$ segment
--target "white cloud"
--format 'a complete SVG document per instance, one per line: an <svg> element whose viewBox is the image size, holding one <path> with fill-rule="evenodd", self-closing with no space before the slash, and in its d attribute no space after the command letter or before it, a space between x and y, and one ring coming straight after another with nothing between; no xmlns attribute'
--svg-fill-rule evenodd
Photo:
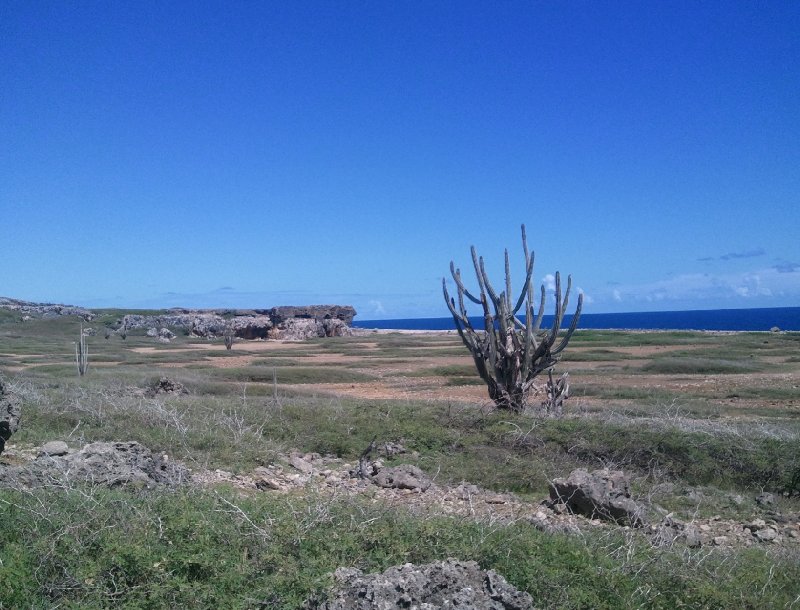
<svg viewBox="0 0 800 610"><path fill-rule="evenodd" d="M725 274L693 273L680 274L669 278L647 283L621 285L598 293L599 301L621 303L624 294L625 302L633 306L636 303L659 303L663 305L674 303L682 306L713 307L736 306L738 300L738 306L767 306L762 304L757 305L753 302L765 303L774 298L788 299L786 298L800 299L800 273L783 273L773 267L746 272Z"/></svg>
<svg viewBox="0 0 800 610"><path fill-rule="evenodd" d="M594 298L591 296L585 293L585 292L582 288L578 287L578 294L582 295L585 303L588 304L594 303Z"/></svg>
<svg viewBox="0 0 800 610"><path fill-rule="evenodd" d="M368 304L370 308L370 314L379 315L384 315L386 312L383 306L381 301L377 300L369 300Z"/></svg>
<svg viewBox="0 0 800 610"><path fill-rule="evenodd" d="M545 286L546 290L551 291L551 292L555 290L555 276L552 274L548 274L544 276L542 281Z"/></svg>

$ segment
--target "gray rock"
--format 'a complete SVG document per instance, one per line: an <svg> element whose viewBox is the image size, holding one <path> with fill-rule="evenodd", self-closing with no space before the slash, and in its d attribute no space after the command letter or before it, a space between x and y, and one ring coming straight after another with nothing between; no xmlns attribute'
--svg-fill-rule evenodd
<svg viewBox="0 0 800 610"><path fill-rule="evenodd" d="M68 446L64 441L51 441L44 444L39 450L38 455L41 456L62 456L70 452Z"/></svg>
<svg viewBox="0 0 800 610"><path fill-rule="evenodd" d="M516 589L501 576L492 570L483 571L476 562L465 562L449 559L444 561L416 566L412 564L392 567L380 574L366 574L355 568L340 568L334 574L335 584L325 600L308 600L303 607L307 610L384 610L405 609L430 610L450 608L460 608L476 610L532 610L533 600L529 594Z"/></svg>
<svg viewBox="0 0 800 610"><path fill-rule="evenodd" d="M0 486L34 487L49 486L61 486L74 482L88 483L110 487L130 486L143 487L153 487L157 485L178 485L189 480L189 472L182 464L170 461L166 456L154 456L151 451L137 442L99 442L88 444L79 451L62 456L43 456L26 465L0 469Z"/></svg>
<svg viewBox="0 0 800 610"><path fill-rule="evenodd" d="M158 332L156 328L148 328L146 332L146 336L149 337L154 338L158 336Z"/></svg>
<svg viewBox="0 0 800 610"><path fill-rule="evenodd" d="M43 318L54 319L63 316L77 316L87 321L91 320L96 316L92 312L84 308L68 305L29 302L2 297L0 297L0 308L17 311L23 314L23 319Z"/></svg>
<svg viewBox="0 0 800 610"><path fill-rule="evenodd" d="M310 474L313 470L313 465L302 457L298 455L293 455L288 459L289 463L292 467L305 474Z"/></svg>
<svg viewBox="0 0 800 610"><path fill-rule="evenodd" d="M680 537L689 548L698 548L702 546L702 536L696 527L692 525L686 525Z"/></svg>
<svg viewBox="0 0 800 610"><path fill-rule="evenodd" d="M631 498L629 478L621 471L599 470L590 473L585 469L576 469L565 479L555 479L550 486L550 497L553 504L564 503L572 512L592 518L597 518L635 527L640 527L646 524L645 508Z"/></svg>
<svg viewBox="0 0 800 610"><path fill-rule="evenodd" d="M660 524L651 528L653 539L653 543L657 546L671 546L677 542L683 543L690 548L698 548L702 546L703 542L703 537L699 528L693 524L688 524L676 518L670 513L664 517Z"/></svg>
<svg viewBox="0 0 800 610"><path fill-rule="evenodd" d="M774 494L765 492L758 495L755 499L756 503L760 506L775 506L776 500Z"/></svg>
<svg viewBox="0 0 800 610"><path fill-rule="evenodd" d="M325 333L322 322L314 319L296 318L291 318L282 322L271 330L270 334L270 338L287 340L305 340L314 338L325 337Z"/></svg>
<svg viewBox="0 0 800 610"><path fill-rule="evenodd" d="M405 489L425 491L431 486L432 481L421 469L416 466L408 464L401 464L397 466L381 468L372 478L373 482L380 487L387 488Z"/></svg>
<svg viewBox="0 0 800 610"><path fill-rule="evenodd" d="M223 336L226 330L232 331L236 337L244 339L293 339L298 340L318 337L347 336L353 334L349 326L356 313L351 306L319 305L317 306L289 306L260 310L207 310L173 309L168 314L156 316L132 314L124 316L120 322L120 326L127 329L172 328L183 329L195 336L212 338Z"/></svg>
<svg viewBox="0 0 800 610"><path fill-rule="evenodd" d="M235 337L247 340L268 339L270 331L274 326L270 317L263 315L254 315L252 316L237 316L229 321L230 329Z"/></svg>
<svg viewBox="0 0 800 610"><path fill-rule="evenodd" d="M340 320L349 326L357 312L350 306L326 305L312 305L310 306L285 306L275 307L265 311L258 311L269 316L275 325L279 324L293 318L304 319L327 320L336 319Z"/></svg>
<svg viewBox="0 0 800 610"><path fill-rule="evenodd" d="M3 451L7 440L18 430L21 410L21 403L18 397L10 392L0 379L0 455Z"/></svg>
<svg viewBox="0 0 800 610"><path fill-rule="evenodd" d="M778 535L777 531L771 527L765 527L757 530L753 533L756 538L761 541L764 542L772 541L776 539Z"/></svg>

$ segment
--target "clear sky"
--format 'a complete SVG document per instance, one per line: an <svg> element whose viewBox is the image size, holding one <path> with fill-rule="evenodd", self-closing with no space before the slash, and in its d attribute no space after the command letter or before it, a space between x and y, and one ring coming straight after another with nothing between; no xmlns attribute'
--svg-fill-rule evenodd
<svg viewBox="0 0 800 610"><path fill-rule="evenodd" d="M521 279L520 223L526 222L539 283L558 269L585 293L587 313L800 305L800 1L641 2L118 2L0 1L0 296L101 307L266 307L284 304L337 303L355 305L361 319L447 316L440 285L451 259L465 269L474 243L501 284L503 247L509 247L518 283Z"/></svg>

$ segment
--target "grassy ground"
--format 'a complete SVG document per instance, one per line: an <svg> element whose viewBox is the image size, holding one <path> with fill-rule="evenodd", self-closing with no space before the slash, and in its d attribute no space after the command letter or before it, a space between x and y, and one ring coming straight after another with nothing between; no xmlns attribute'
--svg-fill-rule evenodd
<svg viewBox="0 0 800 610"><path fill-rule="evenodd" d="M565 420L555 421L491 411L471 371L469 358L455 336L382 334L290 344L238 342L229 353L221 344L180 335L167 346L139 332L103 339L104 323L112 324L119 312L107 312L91 324L89 375L79 379L73 360L79 323L69 319L23 322L0 309L0 372L23 400L23 423L10 443L21 448L60 438L75 447L93 440L136 440L197 470L220 468L245 474L294 449L355 460L373 438L402 442L412 452L401 461L417 463L443 485L466 481L495 491L511 491L534 502L547 495L548 481L579 467L621 467L634 476L635 493L681 518L751 519L764 514L753 498L763 490L775 492L783 514L800 511L799 334L632 333L584 330L576 334L561 368L571 371L573 394ZM657 548L633 531L616 529L578 536L541 533L525 522L505 523L413 515L403 507L375 504L366 499L322 497L312 489L286 495L235 489L222 486L133 492L79 486L66 489L2 491L0 506L0 608L153 608L176 607L294 608L329 584L329 572L342 565L372 571L408 561L422 562L449 557L476 560L531 593L541 608L751 608L800 606L800 556L795 545L761 545L750 548ZM189 394L148 398L140 391L166 375L186 385Z"/></svg>

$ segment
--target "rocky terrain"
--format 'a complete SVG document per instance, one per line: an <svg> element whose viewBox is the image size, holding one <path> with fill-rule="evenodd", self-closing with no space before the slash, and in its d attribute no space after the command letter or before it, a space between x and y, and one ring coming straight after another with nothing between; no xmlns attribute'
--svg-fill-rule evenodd
<svg viewBox="0 0 800 610"><path fill-rule="evenodd" d="M789 607L799 591L800 513L797 498L797 340L791 334L633 334L590 331L577 337L566 360L578 391L561 420L491 411L457 335L371 333L322 341L239 341L229 351L221 339L237 325L255 339L304 323L317 334L317 322L340 319L318 312L249 312L170 312L130 318L129 336L102 338L102 329L124 320L118 313L98 312L87 334L92 367L84 377L75 371L74 346L80 326L76 318L22 322L19 315L0 317L0 436L5 444L0 460L0 519L4 523L0 597L17 592L12 606L112 607L144 605L155 594L159 607L334 608L427 608L734 607ZM160 326L174 314L192 322L187 328Z"/></svg>
<svg viewBox="0 0 800 610"><path fill-rule="evenodd" d="M266 339L303 340L318 337L350 336L352 332L350 326L356 313L354 307L337 305L311 305L307 306L282 306L265 309L196 309L174 308L165 313L152 315L126 314L114 322L112 327L115 332L123 334L131 330L145 329L150 336L160 338L164 343L169 341L173 330L183 331L192 336L210 338L220 337L227 334L243 340ZM21 313L23 320L75 316L89 322L96 317L96 313L84 308L66 305L33 303L0 297L0 308ZM97 332L90 329L90 334Z"/></svg>
<svg viewBox="0 0 800 610"><path fill-rule="evenodd" d="M87 321L94 319L94 313L85 308L69 305L38 303L29 302L5 297L0 297L0 309L5 309L21 313L23 317L23 320L37 318L54 318L62 316L77 316Z"/></svg>

